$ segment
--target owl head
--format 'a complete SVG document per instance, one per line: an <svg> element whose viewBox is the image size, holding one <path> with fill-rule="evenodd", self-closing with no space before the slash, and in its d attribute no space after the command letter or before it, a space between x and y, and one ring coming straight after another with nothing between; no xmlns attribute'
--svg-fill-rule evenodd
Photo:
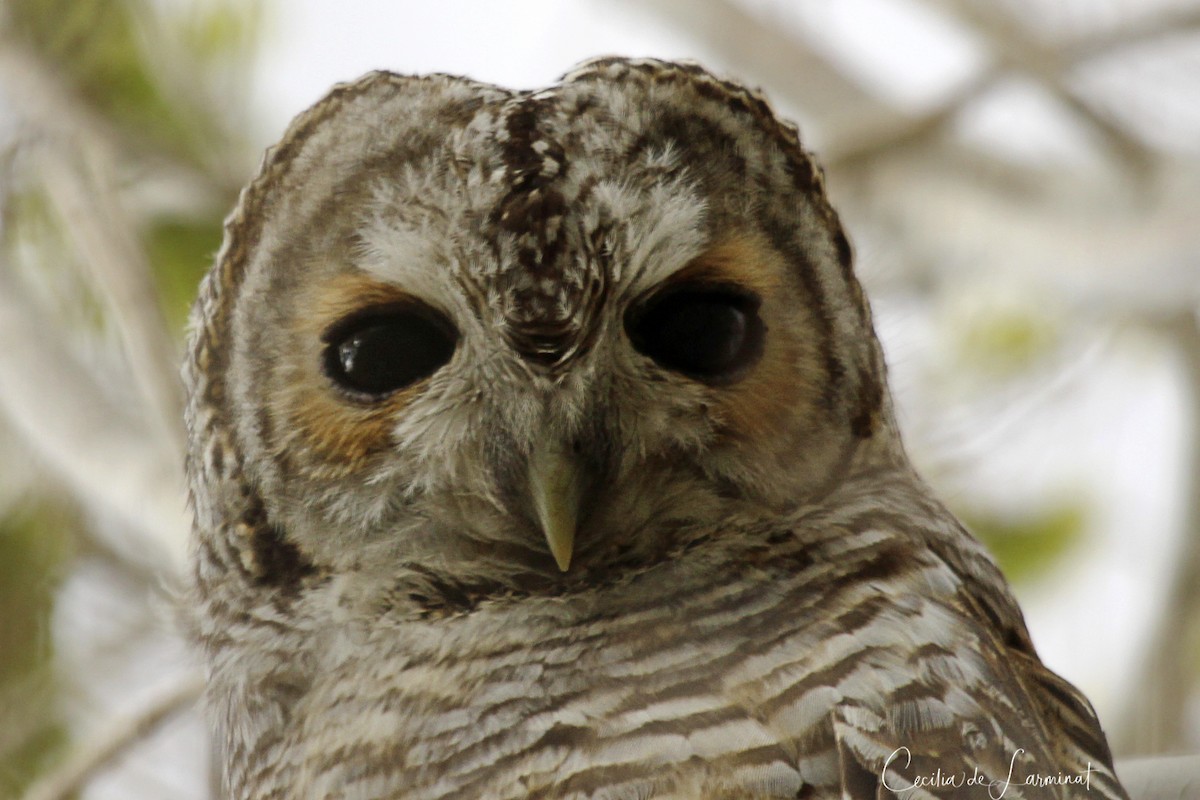
<svg viewBox="0 0 1200 800"><path fill-rule="evenodd" d="M190 361L189 468L205 569L219 569L249 584L283 587L350 573L398 586L415 602L494 591L546 590L606 579L727 538L819 499L852 471L900 457L869 311L852 271L850 248L824 193L822 176L796 137L758 94L690 65L608 58L585 63L548 90L519 93L457 77L374 74L338 87L293 123L227 221L225 244L194 311Z"/></svg>

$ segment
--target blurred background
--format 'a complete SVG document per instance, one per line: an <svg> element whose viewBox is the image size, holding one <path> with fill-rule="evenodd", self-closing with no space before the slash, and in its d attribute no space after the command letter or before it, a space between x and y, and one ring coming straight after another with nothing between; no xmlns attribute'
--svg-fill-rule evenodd
<svg viewBox="0 0 1200 800"><path fill-rule="evenodd" d="M1200 752L1200 3L1193 0L453 0L422 2L281 0L0 0L0 798L212 798L205 732L194 707L199 670L177 631L177 596L188 553L178 370L187 309L221 239L221 220L286 122L336 83L377 67L402 72L445 71L521 88L545 85L583 57L612 53L693 59L764 89L827 167L830 190L848 228L889 359L902 427L919 468L995 553L1014 584L1042 658L1092 697L1118 755Z"/></svg>

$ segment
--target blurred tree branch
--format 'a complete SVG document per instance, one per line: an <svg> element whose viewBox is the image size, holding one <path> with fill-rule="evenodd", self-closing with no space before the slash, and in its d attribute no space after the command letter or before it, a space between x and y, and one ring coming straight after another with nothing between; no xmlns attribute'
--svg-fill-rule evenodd
<svg viewBox="0 0 1200 800"><path fill-rule="evenodd" d="M179 587L189 529L182 473L182 392L178 376L182 314L220 242L221 222L258 156L247 145L246 69L255 44L259 2L155 4L150 0L10 0L0 7L0 94L6 115L0 134L0 227L0 424L16 432L52 478L44 491L68 496L90 514L74 554L79 572L102 562L118 568L110 578L72 581L73 593L105 591L116 580L135 605ZM199 680L188 673L178 687L143 711L105 728L37 786L34 797L73 797L101 769L147 738L163 719L186 708L199 690ZM74 722L123 706L119 681L72 671L36 701L42 719L58 721L56 692L71 691ZM74 657L105 664L134 656L176 634L121 630L121 620L104 620L112 629L87 639L94 651L76 652ZM77 606L56 614L87 614ZM89 625L70 617L67 628ZM9 544L0 537L0 557ZM0 651L0 667L11 656Z"/></svg>
<svg viewBox="0 0 1200 800"><path fill-rule="evenodd" d="M159 311L158 294L135 228L114 188L117 181L115 155L119 140L113 128L72 97L40 60L18 43L0 47L0 85L11 91L23 113L25 140L14 148L14 159L32 159L27 171L38 176L39 189L47 195L61 217L60 229L73 241L82 270L94 292L107 302L110 317L120 332L130 369L148 407L157 433L179 461L182 457L182 437L178 422L182 407L181 390L177 376L178 350ZM16 165L10 164L10 181Z"/></svg>
<svg viewBox="0 0 1200 800"><path fill-rule="evenodd" d="M860 146L855 143L873 141L884 131L894 130L904 117L842 72L824 55L783 27L769 23L732 0L639 0L635 5L667 20L696 39L719 57L772 88L773 100L801 116L802 121L816 123L827 147L840 149Z"/></svg>
<svg viewBox="0 0 1200 800"><path fill-rule="evenodd" d="M1194 415L1191 422L1188 473L1185 496L1188 500L1179 552L1175 558L1176 568L1171 578L1163 614L1152 633L1135 685L1141 689L1127 700L1113 745L1127 752L1148 754L1177 751L1188 746L1188 701L1200 677L1200 415ZM1198 310L1171 316L1162 326L1164 334L1175 343L1181 358L1192 409L1200 409L1200 320ZM1198 762L1194 786L1200 789L1200 766Z"/></svg>
<svg viewBox="0 0 1200 800"><path fill-rule="evenodd" d="M163 724L174 716L192 707L201 696L204 686L203 676L199 674L186 674L172 687L148 703L139 711L115 720L74 751L62 765L31 787L23 800L71 800L93 776L153 733Z"/></svg>
<svg viewBox="0 0 1200 800"><path fill-rule="evenodd" d="M104 164L88 143L76 140L75 158L92 164L70 164L72 154L64 149L39 148L37 170L41 177L41 185L61 219L61 227L71 239L93 291L107 302L107 318L112 319L122 337L124 353L149 414L154 435L174 463L182 463L183 443L179 421L182 414L182 388L178 375L179 351L177 339L168 330L159 306L159 293L153 282L149 262L122 204L112 187L115 178L111 165Z"/></svg>
<svg viewBox="0 0 1200 800"><path fill-rule="evenodd" d="M0 408L26 441L86 504L119 518L129 534L109 543L109 549L158 574L181 569L187 526L182 500L182 475L179 463L132 408L111 398L110 393L98 384L55 328L44 326L31 310L38 307L14 278L10 265L0 263Z"/></svg>
<svg viewBox="0 0 1200 800"><path fill-rule="evenodd" d="M1068 74L1079 62L1100 53L1095 42L1066 47L1039 43L1026 28L1011 17L997 4L980 3L975 0L932 0L936 5L982 35L992 48L1001 69L1030 76L1048 90L1066 107L1081 117L1106 145L1113 159L1124 166L1133 176L1141 176L1149 166L1151 155L1146 145L1099 111L1070 84ZM1147 28L1143 26L1137 30L1104 37L1106 52L1146 35Z"/></svg>

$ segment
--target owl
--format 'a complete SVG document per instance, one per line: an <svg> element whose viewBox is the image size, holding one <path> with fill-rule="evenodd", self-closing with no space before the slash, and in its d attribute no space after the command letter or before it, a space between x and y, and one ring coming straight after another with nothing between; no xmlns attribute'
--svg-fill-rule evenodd
<svg viewBox="0 0 1200 800"><path fill-rule="evenodd" d="M583 64L543 91L514 91L456 76L374 73L339 87L295 120L242 195L193 312L187 379L188 474L195 517L193 632L208 669L207 711L230 798L664 800L803 798L1122 798L1108 747L1089 701L1039 662L1012 594L990 556L928 490L903 452L868 304L852 270L852 250L826 197L821 170L760 94L690 64L606 57Z"/></svg>

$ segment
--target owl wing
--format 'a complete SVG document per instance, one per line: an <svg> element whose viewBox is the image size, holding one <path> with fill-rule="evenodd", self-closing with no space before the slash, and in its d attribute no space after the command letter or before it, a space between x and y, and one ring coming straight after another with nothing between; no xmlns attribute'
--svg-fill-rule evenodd
<svg viewBox="0 0 1200 800"><path fill-rule="evenodd" d="M768 582L783 598L760 617L748 613L741 627L747 657L725 677L725 698L740 705L745 715L766 725L791 756L808 797L881 798L959 798L1126 797L1114 775L1110 753L1093 710L1082 695L1038 660L1014 597L988 553L934 500L908 521L894 512L905 504L897 500L886 515L868 510L839 520L824 516L804 521L802 535L777 537L762 567L773 574ZM739 562L750 563L753 554L743 553ZM769 645L758 638L768 631Z"/></svg>
<svg viewBox="0 0 1200 800"><path fill-rule="evenodd" d="M900 668L910 679L897 685L892 679L885 691L840 703L832 713L832 726L838 757L842 798L1010 798L1127 797L1113 773L1111 753L1090 704L1077 689L1044 666L1035 654L1016 607L1007 592L979 591L979 584L973 584L976 591L961 590L949 611L963 623L956 652L929 644L913 649Z"/></svg>

